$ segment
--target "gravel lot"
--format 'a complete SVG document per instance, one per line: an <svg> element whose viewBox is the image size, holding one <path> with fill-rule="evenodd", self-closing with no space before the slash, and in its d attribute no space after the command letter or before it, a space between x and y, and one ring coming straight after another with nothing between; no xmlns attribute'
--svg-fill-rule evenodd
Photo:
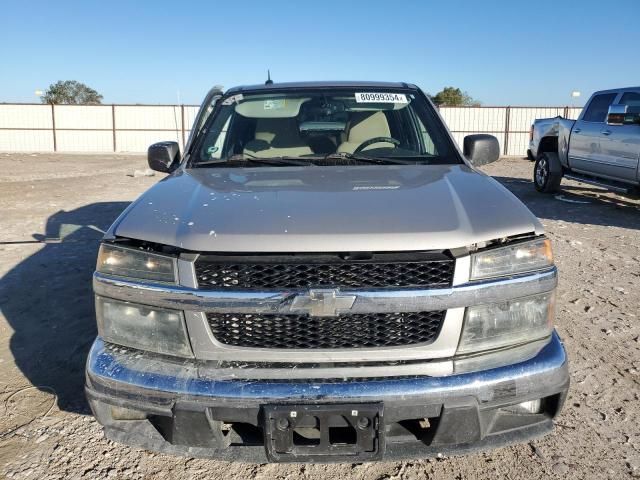
<svg viewBox="0 0 640 480"><path fill-rule="evenodd" d="M529 181L532 163L519 158L507 158L485 168L507 186L543 221L553 242L561 276L557 312L557 327L570 354L572 383L569 399L552 435L532 443L463 458L448 458L409 462L354 465L245 465L165 456L128 448L105 440L98 424L92 419L83 395L83 371L86 354L96 332L90 283L100 234L127 204L160 178L133 175L146 167L143 157L119 155L98 156L27 154L0 154L0 409L0 478L74 479L79 478L184 479L242 478L405 479L460 479L619 478L640 477L640 329L638 322L640 299L640 201L572 182L563 181L563 193L553 196L538 195Z"/></svg>

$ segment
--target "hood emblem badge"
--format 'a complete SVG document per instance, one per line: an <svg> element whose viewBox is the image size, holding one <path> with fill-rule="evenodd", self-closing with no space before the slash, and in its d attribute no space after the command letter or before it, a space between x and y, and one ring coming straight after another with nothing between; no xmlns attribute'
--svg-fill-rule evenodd
<svg viewBox="0 0 640 480"><path fill-rule="evenodd" d="M336 317L341 311L350 310L355 302L357 295L340 294L338 289L310 289L308 293L297 295L293 300L290 307L290 312L301 313L305 313L311 316L318 317Z"/></svg>

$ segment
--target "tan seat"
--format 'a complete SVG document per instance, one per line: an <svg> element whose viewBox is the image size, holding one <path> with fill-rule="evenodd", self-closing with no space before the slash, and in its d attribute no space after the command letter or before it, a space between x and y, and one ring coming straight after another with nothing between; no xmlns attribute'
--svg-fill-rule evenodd
<svg viewBox="0 0 640 480"><path fill-rule="evenodd" d="M367 140L377 137L390 137L391 133L389 127L386 116L383 112L379 111L374 113L368 112L357 112L352 115L348 123L346 136L346 140L339 145L338 152L354 153L357 147ZM385 147L391 147L394 145L384 142L379 142L366 147L364 150Z"/></svg>
<svg viewBox="0 0 640 480"><path fill-rule="evenodd" d="M310 147L300 138L299 131L295 118L261 118L256 120L256 129L254 139L250 141L245 145L244 152L250 156L269 158L281 156L298 156L309 155L313 153Z"/></svg>

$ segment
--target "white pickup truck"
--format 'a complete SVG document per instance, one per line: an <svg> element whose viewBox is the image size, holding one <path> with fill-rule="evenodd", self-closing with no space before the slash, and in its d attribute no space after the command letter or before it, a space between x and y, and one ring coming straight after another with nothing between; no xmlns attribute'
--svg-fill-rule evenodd
<svg viewBox="0 0 640 480"><path fill-rule="evenodd" d="M533 177L535 187L539 192L550 193L557 191L563 176L623 193L637 192L640 185L639 159L640 155L640 87L633 87L601 91L594 93L586 105L578 119L574 121L560 117L536 120L533 127L531 153L536 160Z"/></svg>

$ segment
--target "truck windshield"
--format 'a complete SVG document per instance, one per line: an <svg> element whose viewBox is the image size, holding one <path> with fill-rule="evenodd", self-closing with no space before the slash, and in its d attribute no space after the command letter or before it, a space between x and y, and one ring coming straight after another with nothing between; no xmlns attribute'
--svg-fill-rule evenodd
<svg viewBox="0 0 640 480"><path fill-rule="evenodd" d="M272 165L297 165L318 164L345 159L349 163L461 163L438 116L422 96L413 90L395 91L356 89L305 90L282 92L228 95L222 99L195 142L191 166L227 166L231 164Z"/></svg>

